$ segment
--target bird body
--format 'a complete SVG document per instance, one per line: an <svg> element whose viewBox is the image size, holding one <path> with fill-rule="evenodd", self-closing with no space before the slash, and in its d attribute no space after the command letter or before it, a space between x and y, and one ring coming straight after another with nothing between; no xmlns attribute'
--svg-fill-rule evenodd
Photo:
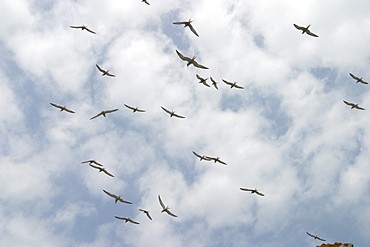
<svg viewBox="0 0 370 247"><path fill-rule="evenodd" d="M363 80L363 78L356 77L356 76L351 73L348 74L352 77L352 78L356 80L356 83L361 82L363 84L369 84Z"/></svg>
<svg viewBox="0 0 370 247"><path fill-rule="evenodd" d="M186 117L177 114L173 111L169 111L169 110L161 106L162 109L170 115L170 117L174 117L173 116L180 118L184 118Z"/></svg>
<svg viewBox="0 0 370 247"><path fill-rule="evenodd" d="M90 166L94 168L99 170L99 172L103 172L109 176L114 177L111 173L110 173L104 168L96 166L90 164Z"/></svg>
<svg viewBox="0 0 370 247"><path fill-rule="evenodd" d="M133 204L130 202L126 201L121 198L121 195L118 196L109 192L105 190L103 190L106 194L114 198L115 198L115 202L116 204L118 200L119 201L123 203L129 204Z"/></svg>
<svg viewBox="0 0 370 247"><path fill-rule="evenodd" d="M171 216L176 217L178 217L170 211L168 206L166 207L162 201L160 195L158 195L159 202L163 210L162 209L161 213L165 212Z"/></svg>
<svg viewBox="0 0 370 247"><path fill-rule="evenodd" d="M351 103L344 100L343 101L344 103L351 106L351 109L355 108L361 110L365 110L365 109L359 106L358 105L358 104Z"/></svg>
<svg viewBox="0 0 370 247"><path fill-rule="evenodd" d="M177 24L178 25L184 24L184 28L189 27L192 32L198 37L200 36L198 34L195 30L191 23L193 22L190 18L189 21L173 22L173 24Z"/></svg>
<svg viewBox="0 0 370 247"><path fill-rule="evenodd" d="M320 238L315 235L311 234L307 232L306 231L307 234L315 239L316 239L323 241L327 241L324 239Z"/></svg>
<svg viewBox="0 0 370 247"><path fill-rule="evenodd" d="M80 26L69 26L72 28L80 28L82 32L82 30L85 30L91 33L96 34L95 32L87 28L86 26L82 25Z"/></svg>
<svg viewBox="0 0 370 247"><path fill-rule="evenodd" d="M115 216L115 218L122 220L126 221L125 222L125 223L130 222L134 224L139 224L141 223L131 220L133 219L128 218Z"/></svg>
<svg viewBox="0 0 370 247"><path fill-rule="evenodd" d="M123 105L130 109L134 111L132 112L145 112L145 110L140 109L137 107L135 108L131 106L125 104Z"/></svg>
<svg viewBox="0 0 370 247"><path fill-rule="evenodd" d="M111 113L120 110L118 109L114 109L112 110L108 110L102 111L96 115L90 118L90 120L91 120L98 117L102 115L103 115L105 118L107 113Z"/></svg>
<svg viewBox="0 0 370 247"><path fill-rule="evenodd" d="M206 86L209 87L211 86L209 85L205 82L209 79L208 78L204 78L200 77L197 73L196 76L200 81L199 83L201 83Z"/></svg>
<svg viewBox="0 0 370 247"><path fill-rule="evenodd" d="M232 83L232 82L227 81L223 79L222 80L223 82L229 85L230 85L230 89L234 87L239 89L243 89L245 88L239 85L237 85L237 82Z"/></svg>
<svg viewBox="0 0 370 247"><path fill-rule="evenodd" d="M151 215L150 217L149 211L142 209L140 209L138 210L146 214L147 217L151 220L152 220Z"/></svg>
<svg viewBox="0 0 370 247"><path fill-rule="evenodd" d="M109 73L109 70L105 70L101 68L97 63L96 66L101 73L102 71L102 76L107 75L108 76L115 77L115 75Z"/></svg>
<svg viewBox="0 0 370 247"><path fill-rule="evenodd" d="M254 193L255 193L261 196L264 196L264 194L258 191L256 190L258 189L250 189L244 188L240 188L240 190L245 191L250 191L252 195Z"/></svg>
<svg viewBox="0 0 370 247"><path fill-rule="evenodd" d="M217 82L211 77L210 78L211 82L212 80L212 85L218 90Z"/></svg>
<svg viewBox="0 0 370 247"><path fill-rule="evenodd" d="M315 37L319 37L319 36L313 33L309 30L310 25L309 25L306 27L302 27L295 24L293 24L295 28L299 29L297 30L302 30L302 34L306 33L311 36Z"/></svg>
<svg viewBox="0 0 370 247"><path fill-rule="evenodd" d="M66 108L66 106L62 106L52 103L50 103L51 105L55 107L60 109L60 111L65 111L71 113L75 113L75 112L71 110Z"/></svg>
<svg viewBox="0 0 370 247"><path fill-rule="evenodd" d="M187 67L192 64L194 66L198 68L204 69L208 69L208 68L202 65L197 63L195 60L197 56L194 55L192 58L187 57L183 55L178 51L176 49L176 52L180 58L181 59L184 61L187 61Z"/></svg>

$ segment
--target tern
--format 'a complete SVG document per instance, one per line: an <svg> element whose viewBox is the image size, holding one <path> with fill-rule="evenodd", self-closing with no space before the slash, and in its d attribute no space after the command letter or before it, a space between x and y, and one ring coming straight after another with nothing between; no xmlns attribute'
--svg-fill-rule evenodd
<svg viewBox="0 0 370 247"><path fill-rule="evenodd" d="M176 52L180 58L181 59L184 61L185 61L189 62L187 63L187 67L192 64L196 67L199 68L204 69L208 69L208 68L202 65L197 63L195 60L197 56L195 55L191 58L187 57L183 55L178 51L176 49Z"/></svg>
<svg viewBox="0 0 370 247"><path fill-rule="evenodd" d="M223 82L229 85L230 85L230 89L234 87L239 89L243 89L245 88L239 85L237 85L237 82L232 83L232 82L227 81L223 79L222 80Z"/></svg>
<svg viewBox="0 0 370 247"><path fill-rule="evenodd" d="M186 117L177 114L173 111L170 111L165 108L161 106L162 109L169 114L170 114L170 117L174 117L173 116L180 118L184 118Z"/></svg>
<svg viewBox="0 0 370 247"><path fill-rule="evenodd" d="M140 109L137 107L135 108L131 106L125 104L123 105L130 109L134 111L132 112L145 112L145 110Z"/></svg>
<svg viewBox="0 0 370 247"><path fill-rule="evenodd" d="M140 209L138 210L146 214L147 217L151 220L152 220L151 215L150 217L149 211L142 209Z"/></svg>
<svg viewBox="0 0 370 247"><path fill-rule="evenodd" d="M109 73L109 70L105 70L101 68L97 63L96 66L101 73L102 71L102 76L107 75L108 76L115 77L115 75Z"/></svg>
<svg viewBox="0 0 370 247"><path fill-rule="evenodd" d="M122 220L126 221L125 222L125 223L130 222L134 224L139 224L141 223L131 220L133 219L128 218L115 216L115 218Z"/></svg>
<svg viewBox="0 0 370 247"><path fill-rule="evenodd" d="M208 158L204 155L202 156L193 151L192 151L194 155L198 157L199 159L200 157L200 161L203 160L210 161L213 159Z"/></svg>
<svg viewBox="0 0 370 247"><path fill-rule="evenodd" d="M72 28L81 28L81 30L85 30L91 33L96 34L95 32L87 28L88 27L83 25L81 26L69 26Z"/></svg>
<svg viewBox="0 0 370 247"><path fill-rule="evenodd" d="M107 113L111 113L120 110L118 109L114 109L112 110L108 110L102 111L96 115L90 118L90 120L91 120L100 116L101 115L103 115L105 118Z"/></svg>
<svg viewBox="0 0 370 247"><path fill-rule="evenodd" d="M168 206L166 207L162 201L160 195L158 195L158 197L160 204L163 209L161 212L161 213L165 212L170 215L174 217L178 217L176 215L171 212L170 211Z"/></svg>
<svg viewBox="0 0 370 247"><path fill-rule="evenodd" d="M104 192L108 195L114 198L115 198L115 202L116 204L118 200L119 201L123 203L129 204L133 204L130 202L126 201L121 198L121 195L118 196L111 193L103 189Z"/></svg>
<svg viewBox="0 0 370 247"><path fill-rule="evenodd" d="M359 106L358 105L358 104L351 103L344 100L343 101L344 103L351 106L351 109L355 108L361 110L365 110L365 109Z"/></svg>
<svg viewBox="0 0 370 247"><path fill-rule="evenodd" d="M264 196L264 194L258 191L256 190L258 189L250 189L244 188L240 188L240 190L245 191L250 191L252 195L254 193L255 193L261 196Z"/></svg>
<svg viewBox="0 0 370 247"><path fill-rule="evenodd" d="M320 238L315 235L309 234L311 233L306 232L307 234L315 239L316 239L323 241L327 241L324 239Z"/></svg>
<svg viewBox="0 0 370 247"><path fill-rule="evenodd" d="M87 163L92 164L93 163L99 166L103 166L103 165L99 163L94 160L86 160L88 161L84 161L80 163Z"/></svg>
<svg viewBox="0 0 370 247"><path fill-rule="evenodd" d="M60 109L60 111L65 111L71 113L75 113L75 112L71 110L66 108L66 106L60 106L53 103L50 103L51 105L55 107Z"/></svg>
<svg viewBox="0 0 370 247"><path fill-rule="evenodd" d="M146 1L147 0L142 0L142 2L147 3L145 4L149 5L151 4Z"/></svg>
<svg viewBox="0 0 370 247"><path fill-rule="evenodd" d="M212 85L218 90L217 82L211 77L210 78L211 82L212 80Z"/></svg>
<svg viewBox="0 0 370 247"><path fill-rule="evenodd" d="M109 176L114 177L111 173L110 173L104 168L96 166L90 164L90 166L94 168L99 170L99 172L103 172L102 171Z"/></svg>
<svg viewBox="0 0 370 247"><path fill-rule="evenodd" d="M187 27L189 27L192 32L198 37L199 37L198 33L197 33L191 23L193 22L190 18L189 21L173 22L173 24L184 24L184 28Z"/></svg>
<svg viewBox="0 0 370 247"><path fill-rule="evenodd" d="M356 76L350 73L349 74L352 78L356 80L356 83L360 82L364 84L369 84L363 80L363 78L356 77Z"/></svg>
<svg viewBox="0 0 370 247"><path fill-rule="evenodd" d="M215 157L217 158L206 156L204 157L207 158L209 160L214 160L214 163L218 162L224 165L227 165L227 163L224 163L226 162L220 160L220 157Z"/></svg>
<svg viewBox="0 0 370 247"><path fill-rule="evenodd" d="M306 33L311 36L315 37L319 37L319 36L313 33L309 30L309 28L311 25L311 24L306 27L302 27L295 24L292 25L296 26L294 27L300 30L302 30L302 34Z"/></svg>
<svg viewBox="0 0 370 247"><path fill-rule="evenodd" d="M209 79L207 78L205 79L201 77L197 74L196 73L196 77L201 81L198 83L201 83L206 86L209 87L211 86L209 85L205 82Z"/></svg>

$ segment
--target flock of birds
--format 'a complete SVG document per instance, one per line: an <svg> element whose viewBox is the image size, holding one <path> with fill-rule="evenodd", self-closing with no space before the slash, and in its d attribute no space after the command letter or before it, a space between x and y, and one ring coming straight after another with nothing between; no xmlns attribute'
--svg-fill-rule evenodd
<svg viewBox="0 0 370 247"><path fill-rule="evenodd" d="M209 68L195 61L198 56L189 57L185 56L176 50L178 57L182 60L187 62L186 67L192 65L197 68L202 69L207 69ZM103 165L94 160L88 160L81 163L85 164L89 164L89 166L102 172L111 177L115 176L106 170ZM199 154L193 151L193 154L201 160L199 161L212 161L215 163L219 163L223 165L227 165L227 163L221 160L220 157L213 157ZM213 86L218 90L218 83L211 77L209 78L212 84L207 83L208 78L204 78L197 74L196 77L200 83L207 87ZM193 21L190 19L187 21L172 22L176 25L184 25L184 28L188 27L194 35L199 36L192 24ZM127 204L131 204L133 203L122 199L121 195L118 196L103 189L103 193L115 199L115 203L119 202ZM302 34L306 33L308 35L315 37L320 37L309 30L310 26L304 27L293 24L295 28L302 31ZM172 217L178 217L170 211L168 206L165 206L159 194L158 196L158 200L162 209L161 212L165 212ZM114 109L110 110L103 110L89 119L92 120L101 116L106 117L106 114L118 111L120 109ZM185 117L176 113L162 106L161 107L162 110L167 113L170 117L185 118ZM237 84L237 82L232 82L222 79L224 83L230 86L230 88L244 89L244 87ZM115 75L102 68L97 63L96 65L97 69L101 72L103 76L115 77ZM65 111L69 113L76 113L65 106L61 106L50 102L52 106L60 109L60 111ZM241 191L245 191L261 196L266 196L256 189L240 188ZM133 220L129 217L122 217L116 216L114 218L135 224L141 224L138 222ZM72 28L84 30L94 34L97 33L83 25L79 26L69 26ZM352 109L366 110L356 104L343 100L344 104L351 106ZM145 110L125 104L123 105L134 112L146 112ZM364 80L350 73L349 75L358 83L367 84ZM139 208L139 212L143 212L150 220L153 220L148 210ZM306 232L311 237L318 240L325 241L327 240ZM145 4L150 5L146 0L142 0Z"/></svg>

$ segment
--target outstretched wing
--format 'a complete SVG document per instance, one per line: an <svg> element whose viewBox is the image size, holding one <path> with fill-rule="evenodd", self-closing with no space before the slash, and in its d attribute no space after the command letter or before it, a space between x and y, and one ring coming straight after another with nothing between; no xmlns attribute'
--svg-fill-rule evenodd
<svg viewBox="0 0 370 247"><path fill-rule="evenodd" d="M348 74L352 77L352 78L356 80L361 80L359 79L361 78L357 77L351 73Z"/></svg>
<svg viewBox="0 0 370 247"><path fill-rule="evenodd" d="M354 104L346 101L344 99L343 101L344 103L351 106L354 106Z"/></svg>
<svg viewBox="0 0 370 247"><path fill-rule="evenodd" d="M63 107L53 103L50 103L51 105L57 108L62 109L63 109Z"/></svg>
<svg viewBox="0 0 370 247"><path fill-rule="evenodd" d="M122 220L128 220L128 218L115 216L115 218Z"/></svg>
<svg viewBox="0 0 370 247"><path fill-rule="evenodd" d="M178 216L174 214L168 209L164 212L166 212L171 216L176 217Z"/></svg>
<svg viewBox="0 0 370 247"><path fill-rule="evenodd" d="M327 241L326 240L316 236L316 239L323 241Z"/></svg>
<svg viewBox="0 0 370 247"><path fill-rule="evenodd" d="M75 113L75 112L69 109L65 108L64 109L64 110L70 113Z"/></svg>
<svg viewBox="0 0 370 247"><path fill-rule="evenodd" d="M103 189L104 192L108 195L116 199L119 197Z"/></svg>
<svg viewBox="0 0 370 247"><path fill-rule="evenodd" d="M195 67L204 69L208 69L208 67L204 67L206 66L200 64L195 61L192 62L192 63Z"/></svg>
<svg viewBox="0 0 370 247"><path fill-rule="evenodd" d="M197 74L196 73L196 77L200 80L202 81L205 80L205 79L201 77Z"/></svg>
<svg viewBox="0 0 370 247"><path fill-rule="evenodd" d="M184 24L184 25L188 23L187 21L183 21L181 22L173 22L173 24Z"/></svg>
<svg viewBox="0 0 370 247"><path fill-rule="evenodd" d="M147 4L148 5L150 5L150 3L145 0L143 2Z"/></svg>
<svg viewBox="0 0 370 247"><path fill-rule="evenodd" d="M204 158L195 152L193 151L192 151L194 155L198 157L199 158Z"/></svg>
<svg viewBox="0 0 370 247"><path fill-rule="evenodd" d="M89 164L90 166L96 169L101 170L103 168L99 167Z"/></svg>
<svg viewBox="0 0 370 247"><path fill-rule="evenodd" d="M123 105L132 110L135 110L135 108L125 104Z"/></svg>
<svg viewBox="0 0 370 247"><path fill-rule="evenodd" d="M85 28L86 30L91 33L96 34L95 32L91 30L86 27Z"/></svg>
<svg viewBox="0 0 370 247"><path fill-rule="evenodd" d="M309 35L315 37L319 37L319 36L313 33L309 30L307 28L306 33Z"/></svg>
<svg viewBox="0 0 370 247"><path fill-rule="evenodd" d="M115 77L115 75L108 72L107 71L105 75L113 77Z"/></svg>
<svg viewBox="0 0 370 247"><path fill-rule="evenodd" d="M224 163L226 162L219 160L221 159L217 159L215 160L222 164L227 165L227 163Z"/></svg>
<svg viewBox="0 0 370 247"><path fill-rule="evenodd" d="M175 113L172 114L172 115L179 118L186 118L183 116L179 115Z"/></svg>
<svg viewBox="0 0 370 247"><path fill-rule="evenodd" d="M108 113L110 113L120 110L118 109L114 109L112 110L107 110L104 112Z"/></svg>
<svg viewBox="0 0 370 247"><path fill-rule="evenodd" d="M211 82L212 80L212 85L218 90L217 82L211 77L210 78Z"/></svg>
<svg viewBox="0 0 370 247"><path fill-rule="evenodd" d="M169 114L172 114L172 112L161 106L162 109Z"/></svg>
<svg viewBox="0 0 370 247"><path fill-rule="evenodd" d="M258 191L255 191L255 193L261 196L264 196L264 194Z"/></svg>
<svg viewBox="0 0 370 247"><path fill-rule="evenodd" d="M121 198L118 199L118 200L123 203L129 204L133 204L130 202L126 201Z"/></svg>
<svg viewBox="0 0 370 247"><path fill-rule="evenodd" d="M365 110L365 109L359 106L356 106L355 104L355 108L361 110Z"/></svg>
<svg viewBox="0 0 370 247"><path fill-rule="evenodd" d="M188 62L192 60L190 58L183 55L178 51L176 50L177 55L181 58L179 59L182 59L184 61L188 61Z"/></svg>
<svg viewBox="0 0 370 247"><path fill-rule="evenodd" d="M234 84L230 82L223 79L222 80L223 82L231 86Z"/></svg>
<svg viewBox="0 0 370 247"><path fill-rule="evenodd" d="M104 113L102 112L101 112L96 115L90 118L90 120L94 119L98 117Z"/></svg>
<svg viewBox="0 0 370 247"><path fill-rule="evenodd" d="M162 208L165 209L166 208L164 204L161 199L160 195L158 195L159 202Z"/></svg>
<svg viewBox="0 0 370 247"><path fill-rule="evenodd" d="M244 188L240 188L240 190L245 191L249 191L249 192L254 190L250 189Z"/></svg>
<svg viewBox="0 0 370 247"><path fill-rule="evenodd" d="M190 24L188 25L191 31L198 37L199 37L198 33L195 31L194 27Z"/></svg>
<svg viewBox="0 0 370 247"><path fill-rule="evenodd" d="M109 176L113 177L115 176L110 173L105 169L102 170L102 171Z"/></svg>
<svg viewBox="0 0 370 247"><path fill-rule="evenodd" d="M69 26L72 28L83 28L83 26Z"/></svg>
<svg viewBox="0 0 370 247"><path fill-rule="evenodd" d="M131 220L133 219L128 218L128 221L135 224L139 224L141 223Z"/></svg>
<svg viewBox="0 0 370 247"><path fill-rule="evenodd" d="M302 27L295 24L293 24L295 28L301 30L305 30L305 27Z"/></svg>
<svg viewBox="0 0 370 247"><path fill-rule="evenodd" d="M244 89L244 87L236 84L234 84L234 87L241 89Z"/></svg>
<svg viewBox="0 0 370 247"><path fill-rule="evenodd" d="M101 68L97 63L96 66L100 72L105 73L106 71Z"/></svg>

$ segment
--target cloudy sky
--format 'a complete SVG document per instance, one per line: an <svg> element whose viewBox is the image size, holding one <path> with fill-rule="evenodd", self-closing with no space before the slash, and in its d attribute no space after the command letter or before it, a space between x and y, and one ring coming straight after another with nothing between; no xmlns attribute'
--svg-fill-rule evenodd
<svg viewBox="0 0 370 247"><path fill-rule="evenodd" d="M150 6L138 0L66 0L62 1L0 0L0 93L0 246L97 246L162 246L226 247L233 246L316 246L322 243L308 236L306 231L326 239L328 243L347 242L366 247L370 242L370 119L367 111L356 110L344 104L343 99L370 110L369 85L358 83L350 77L349 72L370 81L370 2L361 0L303 0L299 2L291 0L261 1L249 0L149 0ZM201 69L189 66L177 56L176 49L189 58L197 54L197 61L210 69ZM82 162L93 158L114 174L114 179ZM218 81L219 90L200 84L195 74ZM191 151L222 159L227 165L198 159ZM158 194L178 217L174 218L161 211ZM311 25L310 30L320 37L311 37L294 28L293 23L303 26ZM198 33L198 38L187 28L171 22L190 20ZM103 189L122 197L133 204L114 203L114 199L104 194ZM101 111L116 108L120 110L92 120L89 119ZM136 225L115 219L114 216L129 217L141 223ZM186 117L182 119L168 116L161 106ZM117 77L103 76L96 68L96 63ZM242 191L240 187L258 189L265 197ZM72 29L70 25L85 25L96 33ZM229 88L222 79L243 85L244 89ZM74 110L73 114L54 108L51 102ZM130 111L124 104L145 109L145 113ZM138 208L149 210L153 220L148 219Z"/></svg>

